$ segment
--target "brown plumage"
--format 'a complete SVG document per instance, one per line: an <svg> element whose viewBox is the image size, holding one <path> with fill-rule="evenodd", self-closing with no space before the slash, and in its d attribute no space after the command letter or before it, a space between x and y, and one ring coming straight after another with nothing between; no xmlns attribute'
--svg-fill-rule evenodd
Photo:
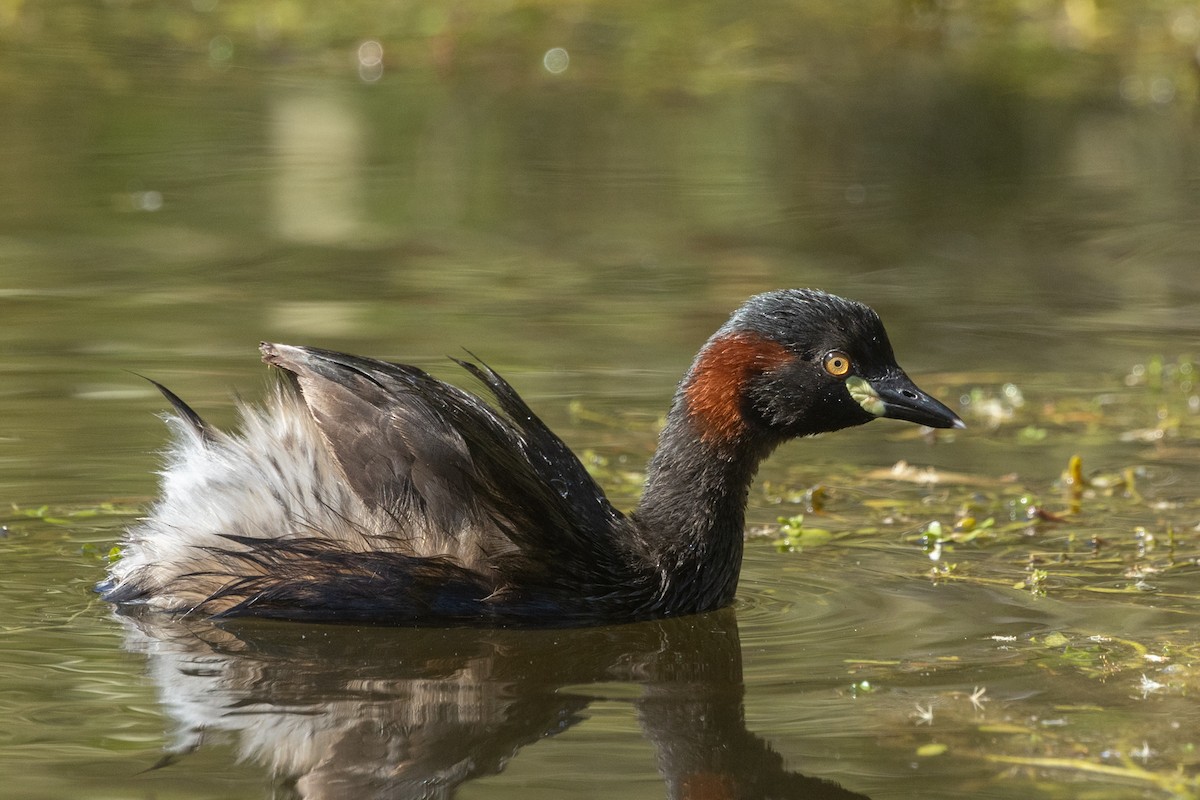
<svg viewBox="0 0 1200 800"><path fill-rule="evenodd" d="M879 318L866 306L813 290L785 290L752 297L704 346L677 390L638 508L628 516L615 509L567 446L544 425L504 379L482 363L458 362L490 391L494 405L412 367L313 348L263 344L263 358L290 378L260 407L242 406L243 425L236 435L215 430L165 388L177 415L168 419L176 435L163 476L163 495L145 521L131 529L101 593L115 603L144 603L165 611L392 624L500 624L564 626L641 619L712 610L732 601L741 560L743 516L748 489L760 460L786 439L850 427L883 415L937 427L962 427L954 413L916 388L898 366Z"/></svg>

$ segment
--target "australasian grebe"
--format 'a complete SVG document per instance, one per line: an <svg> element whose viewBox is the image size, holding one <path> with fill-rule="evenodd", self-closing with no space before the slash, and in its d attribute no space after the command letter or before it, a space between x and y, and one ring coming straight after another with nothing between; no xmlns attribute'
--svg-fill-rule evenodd
<svg viewBox="0 0 1200 800"><path fill-rule="evenodd" d="M243 406L239 433L219 432L161 385L176 414L167 419L175 435L162 478L162 497L124 539L122 552L99 589L106 600L181 613L380 623L572 626L653 618L713 610L733 601L742 557L744 510L756 466L779 444L789 439L858 425L883 416L941 428L964 426L950 409L918 389L898 366L877 313L862 304L814 290L784 290L753 296L708 340L679 384L637 509L627 516L613 507L576 457L536 416L507 382L483 363L458 362L491 390L495 407L414 367L312 348L263 343L263 360L289 375L261 407Z"/></svg>

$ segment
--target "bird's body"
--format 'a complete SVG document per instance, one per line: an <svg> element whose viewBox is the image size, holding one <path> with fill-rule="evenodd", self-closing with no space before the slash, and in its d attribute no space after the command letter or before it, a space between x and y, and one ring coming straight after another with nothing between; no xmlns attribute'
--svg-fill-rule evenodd
<svg viewBox="0 0 1200 800"><path fill-rule="evenodd" d="M164 388L176 412L161 497L145 520L131 529L101 591L106 599L174 612L381 623L569 626L654 618L711 610L732 602L741 563L744 509L750 484L761 459L786 439L839 429L886 415L938 427L962 426L955 414L917 389L897 366L879 318L866 306L812 290L786 290L753 297L704 345L676 393L638 508L627 516L614 508L575 456L531 411L507 382L483 364L459 362L493 394L494 405L412 367L311 348L263 344L264 359L290 376L261 406L242 406L242 428L234 434L217 431Z"/></svg>

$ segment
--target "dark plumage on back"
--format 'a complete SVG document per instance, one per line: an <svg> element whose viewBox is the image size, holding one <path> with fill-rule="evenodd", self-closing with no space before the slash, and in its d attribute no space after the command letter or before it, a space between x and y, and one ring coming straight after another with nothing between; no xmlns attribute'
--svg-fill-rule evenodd
<svg viewBox="0 0 1200 800"><path fill-rule="evenodd" d="M567 446L545 426L506 381L483 363L457 362L489 389L494 405L410 366L312 348L263 343L263 358L290 378L262 407L242 407L243 425L235 436L217 431L162 386L178 416L171 418L177 434L164 475L164 495L145 522L128 532L123 555L100 590L114 602L142 602L176 612L416 624L574 625L704 611L731 601L741 558L743 511L748 487L761 458L784 439L890 416L942 427L962 425L952 412L915 388L896 364L875 312L860 304L806 289L752 297L708 342L681 383L649 471L643 502L630 518L616 510Z"/></svg>

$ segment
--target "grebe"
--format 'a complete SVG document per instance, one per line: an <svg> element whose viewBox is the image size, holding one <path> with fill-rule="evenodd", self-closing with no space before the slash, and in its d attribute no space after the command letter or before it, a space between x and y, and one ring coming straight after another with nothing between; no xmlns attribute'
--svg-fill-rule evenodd
<svg viewBox="0 0 1200 800"><path fill-rule="evenodd" d="M706 342L677 388L638 506L629 516L618 511L564 443L543 424L508 383L482 362L457 362L491 391L494 406L417 368L320 349L263 343L263 360L288 376L260 406L241 405L241 430L231 434L213 428L166 388L156 384L176 411L167 420L174 434L162 475L162 495L144 519L128 531L107 580L97 588L106 600L177 613L409 625L569 626L632 621L714 610L733 601L742 557L744 512L750 484L761 460L787 439L847 428L884 416L939 428L964 427L950 408L918 389L897 364L878 314L862 304L815 290L781 290L752 297Z"/></svg>

